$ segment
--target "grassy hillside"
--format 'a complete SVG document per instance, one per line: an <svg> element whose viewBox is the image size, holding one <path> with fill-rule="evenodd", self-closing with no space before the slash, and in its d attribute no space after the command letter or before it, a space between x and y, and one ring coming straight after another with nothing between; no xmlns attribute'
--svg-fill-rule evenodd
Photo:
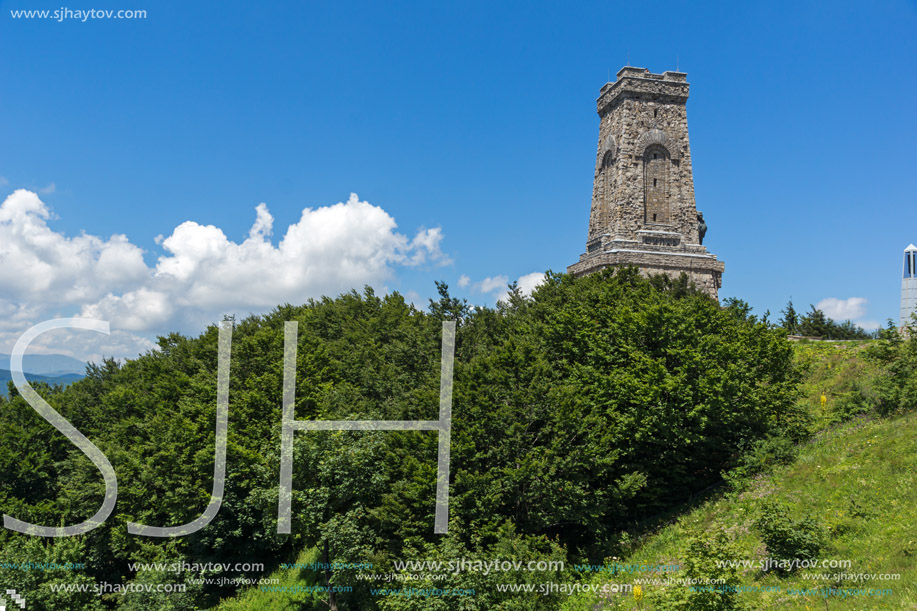
<svg viewBox="0 0 917 611"><path fill-rule="evenodd" d="M842 611L867 609L912 610L917 607L917 418L909 413L890 418L850 414L868 410L869 402L875 400L877 365L864 356L865 344L810 343L796 345L797 357L805 370L801 401L809 408L813 424L822 430L804 444L793 462L735 482L734 489L725 488L700 506L686 512L666 526L638 541L619 564L678 564L682 569L674 573L640 573L596 576L583 581L593 584L624 584L641 589L620 594L579 596L567 602L563 609L826 609ZM828 561L828 567L761 570L766 559L790 555L781 543L801 557ZM729 587L695 588L694 592L678 579L722 578ZM746 561L753 566L717 568L717 562Z"/></svg>
<svg viewBox="0 0 917 611"><path fill-rule="evenodd" d="M880 371L880 365L873 359L867 358L865 353L874 342L870 341L820 342L803 341L794 344L796 361L804 376L800 389L801 393L800 402L812 417L811 428L816 431L847 420L853 416L870 412L877 404L876 378ZM826 398L823 406L821 401L823 394Z"/></svg>
<svg viewBox="0 0 917 611"><path fill-rule="evenodd" d="M684 564L688 544L699 537L722 534L727 544L710 556L722 560L750 560L757 564L771 556L755 524L766 502L776 500L788 503L790 521L810 517L826 534L827 543L817 559L850 561L850 568L800 569L788 574L754 568L739 569L729 584L737 589L738 609L825 609L825 603L824 588L847 589L846 598L838 592L827 595L828 610L894 609L911 610L917 607L917 438L917 423L911 415L887 420L858 419L821 436L801 452L796 462L769 475L759 477L742 493L726 494L685 514L650 538L619 563L626 564ZM644 585L644 598L638 603L632 594L609 598L591 597L589 603L605 602L608 609L670 609L664 590L684 586ZM635 584L646 578L665 580L664 574L643 574L594 579L593 583ZM861 574L899 574L899 579L859 581ZM888 595L851 594L850 589L891 589ZM687 577L679 572L670 575L675 579ZM825 575L813 580L815 574Z"/></svg>

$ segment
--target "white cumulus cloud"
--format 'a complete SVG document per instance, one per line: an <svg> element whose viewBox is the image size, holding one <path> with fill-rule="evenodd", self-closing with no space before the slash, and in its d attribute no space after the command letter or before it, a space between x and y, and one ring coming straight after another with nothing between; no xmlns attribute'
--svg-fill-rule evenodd
<svg viewBox="0 0 917 611"><path fill-rule="evenodd" d="M107 239L85 234L70 238L52 230L47 222L51 217L50 211L35 193L20 189L8 197L0 206L0 299L14 303L41 304L47 307L78 303L103 297L108 291L124 288L142 281L148 276L142 250L129 242L125 235L114 235Z"/></svg>
<svg viewBox="0 0 917 611"><path fill-rule="evenodd" d="M441 249L442 229L420 229L412 238L397 231L396 221L384 210L352 195L347 201L324 207L304 209L298 221L286 228L278 242L273 244L274 220L264 202L255 208L255 218L245 241L234 242L218 227L188 220L155 241L163 251L153 267L145 264L142 250L119 233L107 239L85 234L69 238L48 226L52 214L36 193L18 189L0 205L0 346L10 346L28 326L44 320L73 314L109 321L119 349L147 349L153 345L146 336L175 330L196 332L228 313L262 312L281 303L296 303L369 285L382 290L399 266L442 265L451 262ZM91 338L86 349L102 349L101 338ZM86 336L86 332L74 332L73 338Z"/></svg>
<svg viewBox="0 0 917 611"><path fill-rule="evenodd" d="M488 277L481 281L474 284L473 288L476 292L489 295L496 301L505 300L509 293L508 286L510 282L508 276L504 275L497 275L492 277ZM537 271L520 277L515 281L522 294L526 296L530 296L535 288L545 280L545 274ZM470 283L470 279L463 275L459 282L459 286L462 287L462 279L466 279L466 286Z"/></svg>
<svg viewBox="0 0 917 611"><path fill-rule="evenodd" d="M505 275L496 275L498 276L489 277L476 284L475 288L478 292L485 293L489 293L501 291L505 292L506 287L509 281L508 277Z"/></svg>
<svg viewBox="0 0 917 611"><path fill-rule="evenodd" d="M540 272L535 272L521 276L517 281L518 286L524 295L529 296L531 295L535 288L544 282L546 278L544 273Z"/></svg>
<svg viewBox="0 0 917 611"><path fill-rule="evenodd" d="M828 317L838 321L855 320L865 315L867 310L868 302L867 298L857 297L853 297L845 299L832 298L821 299L816 305L816 308L824 312Z"/></svg>

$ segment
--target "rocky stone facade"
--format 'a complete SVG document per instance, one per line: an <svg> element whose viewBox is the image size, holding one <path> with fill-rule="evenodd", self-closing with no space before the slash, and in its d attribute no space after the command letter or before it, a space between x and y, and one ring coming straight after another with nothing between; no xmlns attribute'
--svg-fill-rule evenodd
<svg viewBox="0 0 917 611"><path fill-rule="evenodd" d="M617 73L617 80L602 87L598 101L600 124L592 203L586 249L578 262L568 267L568 272L580 276L609 266L634 265L645 274L663 273L676 277L683 272L700 288L716 299L725 265L702 246L694 194L686 111L689 86L682 72L651 73L646 69L627 66Z"/></svg>

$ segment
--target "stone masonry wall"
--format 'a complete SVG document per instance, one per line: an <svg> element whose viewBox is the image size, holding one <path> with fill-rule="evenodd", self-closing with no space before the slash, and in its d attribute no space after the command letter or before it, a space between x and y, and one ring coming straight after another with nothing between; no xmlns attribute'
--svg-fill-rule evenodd
<svg viewBox="0 0 917 611"><path fill-rule="evenodd" d="M646 69L627 66L618 72L616 81L603 86L597 103L600 125L586 253L568 271L581 275L609 265L635 265L644 273L664 273L675 276L684 271L702 289L716 297L725 265L699 244L698 228L686 110L689 88L685 74L679 72L651 73Z"/></svg>
<svg viewBox="0 0 917 611"><path fill-rule="evenodd" d="M588 240L607 234L617 239L637 240L636 231L642 229L655 229L680 233L687 243L697 244L696 212L685 102L688 96L688 86L682 73L651 74L641 69L626 68L619 72L619 80L604 89L598 101L600 125L592 206ZM644 221L644 149L649 143L664 147L670 155L668 194L670 218L668 223L648 223Z"/></svg>

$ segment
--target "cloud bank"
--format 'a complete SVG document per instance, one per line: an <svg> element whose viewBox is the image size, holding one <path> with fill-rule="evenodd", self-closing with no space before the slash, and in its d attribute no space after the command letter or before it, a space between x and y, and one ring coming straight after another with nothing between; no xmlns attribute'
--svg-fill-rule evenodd
<svg viewBox="0 0 917 611"><path fill-rule="evenodd" d="M71 351L58 343L67 333L55 335L55 350L98 357L98 350L111 344L127 354L151 348L150 336L176 330L196 332L230 312L241 316L264 311L283 302L296 303L369 285L382 290L399 267L448 264L451 260L441 251L442 229L420 229L412 238L398 232L396 222L386 211L351 194L349 200L331 206L303 209L299 221L286 228L276 245L272 240L274 220L264 202L255 207L255 218L244 242L232 242L219 227L186 221L157 241L163 252L152 267L145 264L144 252L121 233L105 239L85 233L71 238L50 228L51 212L37 193L19 189L0 204L0 347L9 347L27 327L47 319L73 315L110 321L113 332L112 338L69 338Z"/></svg>

